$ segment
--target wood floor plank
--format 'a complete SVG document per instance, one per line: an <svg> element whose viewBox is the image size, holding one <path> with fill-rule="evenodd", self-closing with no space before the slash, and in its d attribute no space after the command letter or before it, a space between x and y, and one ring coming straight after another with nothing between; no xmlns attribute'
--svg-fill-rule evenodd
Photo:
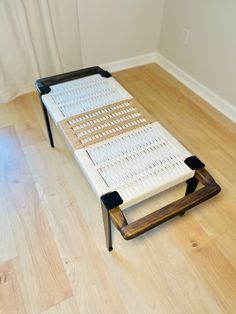
<svg viewBox="0 0 236 314"><path fill-rule="evenodd" d="M3 192L1 188L0 190L0 241L0 263L10 260L16 257L17 255L16 247L11 225L10 222L8 213L6 209L2 204L6 204L5 197ZM3 183L2 178L0 175L0 185L1 187Z"/></svg>
<svg viewBox="0 0 236 314"><path fill-rule="evenodd" d="M71 283L74 297L79 304L79 310L83 313L110 313L111 309L113 313L126 313L118 292L114 286L101 259L101 255L105 251L99 251L90 233L81 213L82 210L93 210L95 209L87 206L83 208L81 206L82 198L78 203L70 190L63 172L65 165L63 160L61 160L61 153L56 150L49 148L47 143L41 143L25 148L24 150L40 195L58 247L63 260L67 275ZM74 160L70 157L67 161L67 164L74 163ZM87 195L83 190L84 201L88 200ZM80 172L76 166L76 173ZM48 172L50 168L50 177L48 177ZM81 181L78 175L77 182Z"/></svg>
<svg viewBox="0 0 236 314"><path fill-rule="evenodd" d="M19 271L19 262L18 257L7 262L0 264L0 313L5 314L27 314L26 309L23 298L21 292L20 286L18 281L17 274Z"/></svg>
<svg viewBox="0 0 236 314"><path fill-rule="evenodd" d="M15 100L13 100L8 103L0 104L0 128L5 127L11 125L13 125L15 122Z"/></svg>
<svg viewBox="0 0 236 314"><path fill-rule="evenodd" d="M232 228L230 228L224 233L220 235L215 238L215 243L216 245L228 260L231 263L235 270L236 270L236 226Z"/></svg>
<svg viewBox="0 0 236 314"><path fill-rule="evenodd" d="M174 233L181 246L182 250L194 267L196 271L200 274L209 287L212 289L213 293L217 296L217 300L223 311L227 313L234 313L236 308L236 297L235 299L236 291L236 271L214 243L206 234L197 222L188 214L175 228Z"/></svg>
<svg viewBox="0 0 236 314"><path fill-rule="evenodd" d="M21 146L25 146L32 145L32 144L40 142L45 141L45 136L43 133L42 129L38 123L38 121L37 117L34 112L32 107L34 103L32 99L31 94L27 94L24 96L26 99L26 101L22 102L20 96L19 99L14 100L15 120L14 126L19 137L21 144Z"/></svg>
<svg viewBox="0 0 236 314"><path fill-rule="evenodd" d="M113 230L114 243L115 251L111 253L111 259L107 259L106 254L102 255L107 269L116 285L123 292L121 297L128 308L128 313L155 313L159 311L162 313L174 312L181 313L186 312L199 313L200 309L205 309L205 312L220 313L220 309L213 295L206 284L204 288L202 281L195 274L188 265L188 262L179 254L169 253L169 261L167 251L174 251L170 241L166 242L160 240L167 235L160 233L156 230L131 242L126 242ZM89 227L91 235L95 238L98 246L104 243L104 237L101 231L102 229L100 208L91 200L91 193L82 178L78 174L75 166L69 163L65 169L70 187L76 196L81 205L82 210L82 214ZM144 214L147 208L151 211L160 207L164 202L168 202L170 196L161 195L140 205L127 215L131 219L135 216L133 211L138 210L138 216ZM186 298L186 294L191 294L191 289L194 291L199 290L203 293L193 300ZM151 250L144 238L150 238L151 243L159 244ZM177 189L174 197L178 197L185 191ZM179 302L178 309L174 311L173 309L176 302ZM86 211L86 207L93 211L92 217L90 211ZM178 292L173 296L173 289ZM169 270L166 269L170 263L171 265ZM131 296L127 301L126 295ZM165 273L162 265L165 265ZM127 282L124 288L123 282ZM80 185L78 190L78 180ZM175 288L171 285L175 283ZM192 309L194 303L194 311ZM85 195L90 195L89 198ZM180 271L180 264L182 268Z"/></svg>
<svg viewBox="0 0 236 314"><path fill-rule="evenodd" d="M201 312L206 313L221 313L221 310L214 295L211 291L208 286L189 264L188 260L181 253L173 238L172 225L177 221L182 219L177 217L177 218L142 236L132 241L134 245L130 246L130 242L124 242L122 238L117 235L114 244L117 249L114 253L115 261L115 265L110 266L107 262L107 267L117 267L116 271L111 271L115 282L124 280L128 277L135 284L135 288L149 306L150 313L197 313ZM150 200L141 204L141 212L145 211L147 206L150 211L156 209L167 200L168 195L162 194L155 200ZM177 189L169 191L177 198L184 191Z"/></svg>
<svg viewBox="0 0 236 314"><path fill-rule="evenodd" d="M7 201L5 209L9 211L9 215L13 230L18 255L21 263L23 276L31 305L34 313L37 313L71 296L72 292L67 278L47 221L44 216L40 202L25 158L15 131L13 127L9 127L0 129L0 171L1 175L4 179L4 184L1 185L1 189L5 194Z"/></svg>
<svg viewBox="0 0 236 314"><path fill-rule="evenodd" d="M196 220L202 227L210 238L214 238L226 232L229 228L233 228L235 225L235 221L232 221L230 216L226 215L227 214L217 207L217 199L216 201L205 204L193 212L193 215Z"/></svg>
<svg viewBox="0 0 236 314"><path fill-rule="evenodd" d="M80 312L78 306L74 297L72 297L52 307L41 313L39 314L80 314L80 313L82 314L82 312Z"/></svg>

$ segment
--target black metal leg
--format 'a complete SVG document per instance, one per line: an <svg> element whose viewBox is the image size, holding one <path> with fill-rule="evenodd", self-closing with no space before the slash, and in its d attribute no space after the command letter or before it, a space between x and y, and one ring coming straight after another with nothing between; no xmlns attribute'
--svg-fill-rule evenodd
<svg viewBox="0 0 236 314"><path fill-rule="evenodd" d="M51 126L50 125L48 113L46 108L41 99L41 97L40 97L42 108L44 116L46 126L48 134L48 136L50 143L51 147L54 147L54 143L51 130Z"/></svg>
<svg viewBox="0 0 236 314"><path fill-rule="evenodd" d="M109 213L106 207L102 203L102 211L104 227L106 242L106 246L109 252L113 250L112 246L112 242L111 225L111 221L109 215Z"/></svg>
<svg viewBox="0 0 236 314"><path fill-rule="evenodd" d="M185 196L189 194L194 192L196 189L199 182L195 177L193 177L191 178L186 181L187 185L186 192L185 191ZM179 215L182 216L186 213L184 211L182 214Z"/></svg>
<svg viewBox="0 0 236 314"><path fill-rule="evenodd" d="M185 196L191 193L193 193L196 189L199 182L197 179L198 178L193 177L191 178L186 181L187 185Z"/></svg>

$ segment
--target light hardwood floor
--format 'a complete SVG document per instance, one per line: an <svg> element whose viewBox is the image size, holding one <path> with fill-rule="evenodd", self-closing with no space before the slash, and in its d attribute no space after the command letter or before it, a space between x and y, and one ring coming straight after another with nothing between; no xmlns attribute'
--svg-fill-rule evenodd
<svg viewBox="0 0 236 314"><path fill-rule="evenodd" d="M24 95L7 104L0 105L0 313L85 314L127 313L131 314L174 313L236 313L236 125L216 111L159 67L153 64L115 73L114 77L161 123L194 154L204 161L210 171L221 186L223 191L216 197L188 212L185 216L176 218L136 239L125 242L113 228L114 250L110 253L106 252L100 206L89 186L64 144L57 130L53 127L56 148L51 149L48 144L40 106L36 93ZM140 204L127 211L128 219L136 218L182 195L185 187L180 186Z"/></svg>

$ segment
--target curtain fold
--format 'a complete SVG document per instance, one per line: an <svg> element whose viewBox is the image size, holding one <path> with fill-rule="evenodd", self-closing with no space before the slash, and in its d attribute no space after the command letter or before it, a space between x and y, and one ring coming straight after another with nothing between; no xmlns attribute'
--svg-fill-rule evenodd
<svg viewBox="0 0 236 314"><path fill-rule="evenodd" d="M80 40L78 9L77 0L0 0L0 103L6 102L20 94L33 90L35 79L60 73L78 69L82 66Z"/></svg>

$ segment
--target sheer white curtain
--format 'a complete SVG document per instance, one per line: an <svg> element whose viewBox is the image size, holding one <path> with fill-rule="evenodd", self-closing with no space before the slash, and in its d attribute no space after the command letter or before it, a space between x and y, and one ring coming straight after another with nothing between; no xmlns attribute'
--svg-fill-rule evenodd
<svg viewBox="0 0 236 314"><path fill-rule="evenodd" d="M33 90L34 79L41 77L78 69L82 65L80 43L78 12L77 0L0 0L0 103L6 102L20 94Z"/></svg>

